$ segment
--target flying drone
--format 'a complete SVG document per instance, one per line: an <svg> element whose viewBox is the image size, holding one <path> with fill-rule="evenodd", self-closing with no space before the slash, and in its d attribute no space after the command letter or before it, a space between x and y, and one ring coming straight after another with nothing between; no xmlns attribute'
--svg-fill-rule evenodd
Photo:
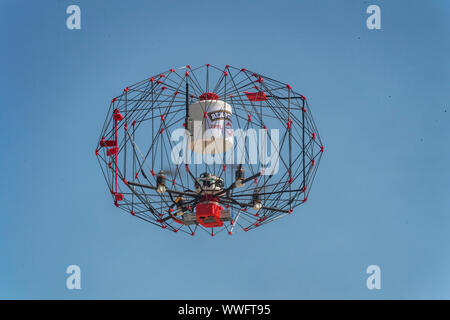
<svg viewBox="0 0 450 320"><path fill-rule="evenodd" d="M195 235L201 229L213 236L221 232L250 231L292 213L294 209L307 201L324 148L305 96L294 91L289 85L244 68L236 68L228 65L222 68L208 64L195 68L188 66L166 71L126 87L121 94L112 99L95 152L115 206L140 219L167 230Z"/></svg>

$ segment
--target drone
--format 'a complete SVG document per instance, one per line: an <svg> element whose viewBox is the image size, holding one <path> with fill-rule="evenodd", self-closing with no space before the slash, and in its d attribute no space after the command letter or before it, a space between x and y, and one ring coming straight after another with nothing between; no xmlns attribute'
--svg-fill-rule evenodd
<svg viewBox="0 0 450 320"><path fill-rule="evenodd" d="M198 67L173 68L126 87L121 93L112 99L100 135L97 139L95 153L114 205L135 217L167 230L194 235L200 229L213 236L221 232L232 234L238 231L249 231L291 214L295 208L306 202L324 151L324 147L305 96L294 91L290 85L244 68L236 68L228 65L221 67L206 64Z"/></svg>

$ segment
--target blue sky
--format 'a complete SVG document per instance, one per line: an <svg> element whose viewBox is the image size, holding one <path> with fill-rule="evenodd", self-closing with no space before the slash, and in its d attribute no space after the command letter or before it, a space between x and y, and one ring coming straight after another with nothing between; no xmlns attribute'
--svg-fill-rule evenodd
<svg viewBox="0 0 450 320"><path fill-rule="evenodd" d="M450 298L449 212L450 64L450 5L448 1L89 1L4 1L0 3L1 62L1 155L0 298L79 299L107 298L118 299L398 299ZM232 235L189 237L164 231L125 214L113 206L93 151L111 98L126 86L174 66L206 64L243 66L287 83L307 96L326 148L309 201L288 217L251 232ZM69 291L65 286L67 265L78 264L82 272L82 289ZM365 9L372 3L381 6L382 30L367 30ZM81 6L82 30L66 29L66 7L72 4ZM382 270L381 290L366 289L366 267L376 263Z"/></svg>

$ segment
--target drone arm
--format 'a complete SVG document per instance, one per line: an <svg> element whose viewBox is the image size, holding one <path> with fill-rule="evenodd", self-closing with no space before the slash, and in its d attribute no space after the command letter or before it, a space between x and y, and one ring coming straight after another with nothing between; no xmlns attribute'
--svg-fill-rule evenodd
<svg viewBox="0 0 450 320"><path fill-rule="evenodd" d="M261 174L259 171L258 173L252 176L245 179L243 179L242 183L245 183L249 181L259 177Z"/></svg>
<svg viewBox="0 0 450 320"><path fill-rule="evenodd" d="M228 187L229 188L224 189L221 191L215 194L215 196L220 196L235 188L236 188L236 182L235 182ZM252 176L242 180L242 183L245 183L256 178L260 176L261 174L259 171L258 173Z"/></svg>
<svg viewBox="0 0 450 320"><path fill-rule="evenodd" d="M197 197L197 194L190 193L179 191L167 189L166 190L169 194L184 195L184 196ZM129 185L141 187L150 189L157 190L157 188L153 186L149 185L142 184L133 182L128 182Z"/></svg>
<svg viewBox="0 0 450 320"><path fill-rule="evenodd" d="M250 203L245 203L239 202L234 199L226 197L222 197L221 199L225 200L227 201L222 201L220 202L225 202L225 204L229 203L233 203L238 205L241 207L251 207L254 205ZM287 213L290 211L288 210L271 207L262 206L261 209L263 209L271 211Z"/></svg>

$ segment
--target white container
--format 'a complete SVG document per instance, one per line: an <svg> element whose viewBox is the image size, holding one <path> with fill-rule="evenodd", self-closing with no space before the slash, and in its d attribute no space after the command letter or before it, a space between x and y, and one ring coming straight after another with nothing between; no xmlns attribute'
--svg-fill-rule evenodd
<svg viewBox="0 0 450 320"><path fill-rule="evenodd" d="M191 147L194 153L211 154L216 154L225 152L233 147L232 109L232 107L226 102L219 100L201 100L195 103L194 103L189 106L189 115L191 122L189 130L192 136L191 141Z"/></svg>

